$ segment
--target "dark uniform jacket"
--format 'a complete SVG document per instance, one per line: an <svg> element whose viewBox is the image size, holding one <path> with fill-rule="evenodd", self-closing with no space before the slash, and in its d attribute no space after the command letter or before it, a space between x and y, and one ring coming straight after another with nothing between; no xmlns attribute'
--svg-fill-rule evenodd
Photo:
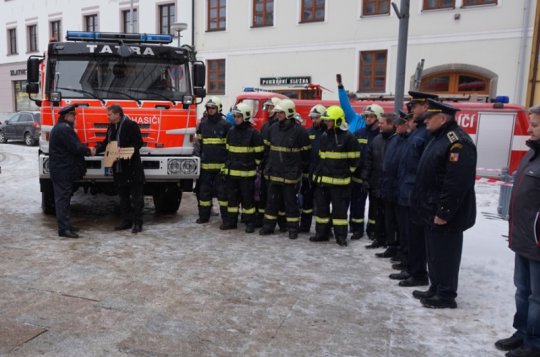
<svg viewBox="0 0 540 357"><path fill-rule="evenodd" d="M386 146L383 162L383 168L381 186L381 195L384 200L393 203L397 203L399 192L399 166L402 159L402 152L406 139L405 135L400 135L396 133L389 140Z"/></svg>
<svg viewBox="0 0 540 357"><path fill-rule="evenodd" d="M412 204L422 223L430 226L434 226L433 222L435 215L449 223L445 224L438 228L454 231L463 231L473 226L476 218L476 204L474 191L477 155L476 148L469 135L462 130L455 121L450 121L432 134L432 138L425 149L418 166L415 186L412 196Z"/></svg>
<svg viewBox="0 0 540 357"><path fill-rule="evenodd" d="M319 161L319 155L320 141L321 137L326 130L326 126L321 123L318 128L313 126L307 129L308 136L311 144L311 152L308 173L311 174L314 172L318 165Z"/></svg>
<svg viewBox="0 0 540 357"><path fill-rule="evenodd" d="M262 137L257 130L248 123L245 122L240 125L235 126L228 132L226 144L227 153L227 157L225 170L225 174L234 177L255 177L257 167L261 162L264 151L264 147Z"/></svg>
<svg viewBox="0 0 540 357"><path fill-rule="evenodd" d="M390 133L381 133L375 137L372 141L369 142L367 155L362 172L361 177L362 180L368 183L370 192L377 197L381 198L382 171L383 167L383 162L386 144L394 132Z"/></svg>
<svg viewBox="0 0 540 357"><path fill-rule="evenodd" d="M118 147L134 147L134 153L131 159L124 160L120 160L113 164L113 172L115 179L126 180L130 180L136 182L144 182L144 171L141 160L139 150L144 144L140 129L137 123L124 116L118 124L109 124L107 131L105 140L104 140L96 145L96 152L99 153L105 151L109 142L114 141L118 141Z"/></svg>
<svg viewBox="0 0 540 357"><path fill-rule="evenodd" d="M346 186L351 183L352 174L356 169L360 155L360 147L354 135L348 131L344 131L340 129L329 129L321 136L319 154L320 160L314 174L314 182L319 185Z"/></svg>
<svg viewBox="0 0 540 357"><path fill-rule="evenodd" d="M530 140L526 143L531 149L524 157L520 163L513 186L510 204L509 235L509 247L518 254L528 259L540 261L540 140L534 141Z"/></svg>
<svg viewBox="0 0 540 357"><path fill-rule="evenodd" d="M423 122L419 122L417 128L411 133L409 135L404 143L402 150L402 159L400 162L398 171L399 189L398 204L402 206L411 207L411 198L415 183L417 170L420 159L425 148L431 137Z"/></svg>
<svg viewBox="0 0 540 357"><path fill-rule="evenodd" d="M227 157L226 144L226 138L228 133L232 126L232 124L225 119L221 113L204 118L200 123L197 129L197 136L200 146L201 169L206 170L221 170L224 166Z"/></svg>
<svg viewBox="0 0 540 357"><path fill-rule="evenodd" d="M367 158L368 149L368 145L380 132L378 127L373 129L374 124L370 125L372 126L367 126L356 131L354 134L360 146L360 159L356 171L354 172L352 180L355 182L359 183L363 182L361 177L365 162Z"/></svg>
<svg viewBox="0 0 540 357"><path fill-rule="evenodd" d="M278 183L294 184L300 181L303 173L307 173L308 166L311 147L306 130L293 119L285 119L284 121L273 125L269 128L268 136L265 142L268 152L268 157L264 174L267 180Z"/></svg>
<svg viewBox="0 0 540 357"><path fill-rule="evenodd" d="M82 144L74 130L72 124L64 120L59 120L52 130L50 135L49 150L50 157L49 166L50 174L52 179L58 181L75 181L81 179L86 172L84 156L90 156L90 150L87 146Z"/></svg>

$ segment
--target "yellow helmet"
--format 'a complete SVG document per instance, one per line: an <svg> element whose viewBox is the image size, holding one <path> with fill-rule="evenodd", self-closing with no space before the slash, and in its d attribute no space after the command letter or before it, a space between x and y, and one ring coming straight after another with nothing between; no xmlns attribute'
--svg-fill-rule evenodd
<svg viewBox="0 0 540 357"><path fill-rule="evenodd" d="M326 121L334 121L335 126L343 129L342 126L346 123L344 111L343 112L342 108L336 105L331 105L333 106L328 107L324 113L322 114L321 118Z"/></svg>
<svg viewBox="0 0 540 357"><path fill-rule="evenodd" d="M238 103L232 110L233 115L234 114L241 114L245 122L251 122L252 116L252 110L250 106L248 104L244 103Z"/></svg>
<svg viewBox="0 0 540 357"><path fill-rule="evenodd" d="M287 118L290 119L294 118L296 113L295 109L295 105L293 101L289 99L284 99L279 101L280 102L276 104L274 108L274 112L283 112L285 113Z"/></svg>
<svg viewBox="0 0 540 357"><path fill-rule="evenodd" d="M364 110L363 114L366 115L375 115L379 120L381 117L381 116L384 112L383 108L380 105L376 104L369 104Z"/></svg>
<svg viewBox="0 0 540 357"><path fill-rule="evenodd" d="M222 112L222 104L221 99L215 96L211 96L207 101L205 105L205 107L216 107L218 112Z"/></svg>
<svg viewBox="0 0 540 357"><path fill-rule="evenodd" d="M309 116L313 118L314 117L319 117L323 114L325 113L326 109L323 105L319 104L317 104L310 109Z"/></svg>

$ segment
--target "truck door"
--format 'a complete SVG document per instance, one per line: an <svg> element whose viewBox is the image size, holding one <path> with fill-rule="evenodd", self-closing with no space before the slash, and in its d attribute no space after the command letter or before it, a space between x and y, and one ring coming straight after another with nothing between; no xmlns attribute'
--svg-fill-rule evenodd
<svg viewBox="0 0 540 357"><path fill-rule="evenodd" d="M480 112L479 117L478 128L476 140L477 152L478 150L477 174L481 176L497 176L500 172L487 170L485 169L500 169L508 167L511 149L516 113L508 113Z"/></svg>

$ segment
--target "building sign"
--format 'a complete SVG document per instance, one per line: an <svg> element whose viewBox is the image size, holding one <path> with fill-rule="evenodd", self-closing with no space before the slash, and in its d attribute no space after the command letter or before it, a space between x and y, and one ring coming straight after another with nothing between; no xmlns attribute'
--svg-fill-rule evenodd
<svg viewBox="0 0 540 357"><path fill-rule="evenodd" d="M278 85L305 85L311 83L311 76L298 76L296 77L264 77L260 78L260 85L264 86L265 85L273 85L271 86Z"/></svg>
<svg viewBox="0 0 540 357"><path fill-rule="evenodd" d="M19 69L13 70L14 69L10 70L10 74L11 76L15 76L26 75L26 69Z"/></svg>

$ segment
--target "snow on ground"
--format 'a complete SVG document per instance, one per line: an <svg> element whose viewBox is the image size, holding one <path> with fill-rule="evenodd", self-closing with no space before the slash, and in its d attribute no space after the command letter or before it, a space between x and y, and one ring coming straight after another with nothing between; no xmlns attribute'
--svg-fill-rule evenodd
<svg viewBox="0 0 540 357"><path fill-rule="evenodd" d="M73 242L57 238L54 218L41 214L37 166L37 149L18 144L0 144L0 321L0 355L29 356L129 356L281 355L323 356L503 356L493 345L495 340L510 334L514 309L513 254L506 246L507 222L497 218L499 185L477 183L478 216L476 225L465 233L457 310L433 310L424 308L410 295L413 289L399 287L387 277L392 271L389 261L375 258L363 239L341 249L335 243L312 244L304 234L295 242L279 234L269 237L244 234L243 230L224 232L218 231L219 220L215 216L209 225L196 225L196 203L191 193L185 193L179 214L168 216L155 216L150 199L145 210L145 232L135 236L128 232L114 233L112 229L119 219L116 198L76 194L73 200L73 221L80 227L85 238ZM46 331L26 342L7 338L6 326L28 332L30 328Z"/></svg>

